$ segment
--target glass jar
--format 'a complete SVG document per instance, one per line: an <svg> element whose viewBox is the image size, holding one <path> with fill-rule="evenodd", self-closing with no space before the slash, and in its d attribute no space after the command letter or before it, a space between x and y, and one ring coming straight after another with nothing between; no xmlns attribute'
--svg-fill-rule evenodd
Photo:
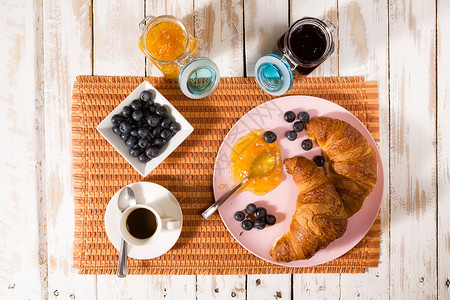
<svg viewBox="0 0 450 300"><path fill-rule="evenodd" d="M293 71L296 70L302 76L307 76L333 53L334 47L333 33L336 28L327 18L322 20L310 17L305 17L292 24L289 28L277 41L277 46L282 55L276 54L269 54L262 57L258 60L255 66L256 79L260 87L269 94L277 96L281 95L289 91L293 84L294 80L294 75Z"/></svg>
<svg viewBox="0 0 450 300"><path fill-rule="evenodd" d="M149 60L160 69L166 78L177 78L179 87L186 96L194 99L198 99L209 95L213 93L218 84L220 77L219 71L217 65L207 57L197 57L197 41L193 35L189 32L181 21L173 16L164 15L159 17L151 16L147 17L139 24L142 34L139 40L139 47Z"/></svg>

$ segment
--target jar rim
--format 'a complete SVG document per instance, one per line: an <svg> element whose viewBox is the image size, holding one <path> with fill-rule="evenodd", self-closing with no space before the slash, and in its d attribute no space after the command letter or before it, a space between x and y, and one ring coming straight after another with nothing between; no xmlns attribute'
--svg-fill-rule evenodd
<svg viewBox="0 0 450 300"><path fill-rule="evenodd" d="M156 17L152 16L146 17L149 18L149 21L142 30L141 39L143 49L144 53L151 59L160 64L171 64L175 61L185 57L187 52L188 52L190 41L189 37L189 33L187 29L183 23L177 18L173 16L169 15L156 16ZM150 28L162 22L163 21L169 21L175 23L182 28L183 31L186 38L186 42L184 46L183 52L178 56L172 59L168 60L164 60L158 59L151 55L147 48L146 41L146 37Z"/></svg>

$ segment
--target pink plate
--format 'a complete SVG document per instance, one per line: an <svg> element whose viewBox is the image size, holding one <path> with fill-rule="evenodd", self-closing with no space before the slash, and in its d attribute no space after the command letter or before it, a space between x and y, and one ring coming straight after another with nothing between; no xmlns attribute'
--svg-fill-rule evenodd
<svg viewBox="0 0 450 300"><path fill-rule="evenodd" d="M286 131L292 130L292 123L285 122L283 116L286 111L293 111L297 114L302 111L307 111L312 119L317 116L328 116L346 121L363 134L377 154L378 162L378 177L376 186L365 202L361 210L349 219L347 230L343 236L333 242L326 248L319 251L310 260L301 260L288 263L279 263L270 256L269 252L275 240L288 230L295 208L298 191L292 177L283 169L282 180L279 186L264 196L259 196L247 191L237 193L228 199L219 210L220 215L226 227L237 241L250 252L259 257L272 263L292 267L302 267L313 266L325 263L343 255L355 246L367 233L375 220L382 201L384 181L381 159L376 143L364 125L352 114L342 107L324 99L308 96L288 96L266 102L253 109L241 118L228 133L223 142L216 158L213 180L213 188L216 201L233 186L229 175L229 163L231 150L236 141L254 129L272 130L277 134L281 149L282 160L295 156L301 155L311 159L322 152L316 143L311 151L304 151L301 147L301 142L307 138L305 130L299 133L297 140L289 141L285 136ZM252 229L251 231L243 231L240 222L234 220L235 211L244 210L248 203L254 203L267 209L269 214L274 214L278 222L273 226L268 226L263 230Z"/></svg>

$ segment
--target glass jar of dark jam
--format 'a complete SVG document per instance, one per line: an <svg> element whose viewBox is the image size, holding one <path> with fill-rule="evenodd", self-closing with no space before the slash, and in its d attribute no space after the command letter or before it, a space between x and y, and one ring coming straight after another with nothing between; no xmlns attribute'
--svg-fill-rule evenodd
<svg viewBox="0 0 450 300"><path fill-rule="evenodd" d="M297 70L300 75L307 76L333 53L334 47L333 33L336 28L330 21L326 19L322 20L311 17L305 17L292 24L289 28L277 41L277 46L283 56L276 54L271 54L261 57L256 64L255 71L257 81L261 88L270 94L278 96L287 92L292 86L294 79L293 70Z"/></svg>

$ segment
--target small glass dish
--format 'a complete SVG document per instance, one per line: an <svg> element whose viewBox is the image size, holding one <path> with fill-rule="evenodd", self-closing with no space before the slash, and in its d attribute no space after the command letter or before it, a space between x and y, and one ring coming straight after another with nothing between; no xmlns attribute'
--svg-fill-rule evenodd
<svg viewBox="0 0 450 300"><path fill-rule="evenodd" d="M147 81L144 81L119 104L97 127L97 129L102 136L120 153L141 176L145 177L154 169L178 147L193 131L194 129L191 125L172 104ZM154 95L153 101L166 108L169 116L180 125L181 130L174 135L171 139L166 142L158 156L145 163L140 162L137 157L132 157L129 152L129 149L121 138L112 131L113 125L110 119L116 114L121 114L123 107L129 105L134 100L139 98L140 94L145 90L150 90Z"/></svg>

